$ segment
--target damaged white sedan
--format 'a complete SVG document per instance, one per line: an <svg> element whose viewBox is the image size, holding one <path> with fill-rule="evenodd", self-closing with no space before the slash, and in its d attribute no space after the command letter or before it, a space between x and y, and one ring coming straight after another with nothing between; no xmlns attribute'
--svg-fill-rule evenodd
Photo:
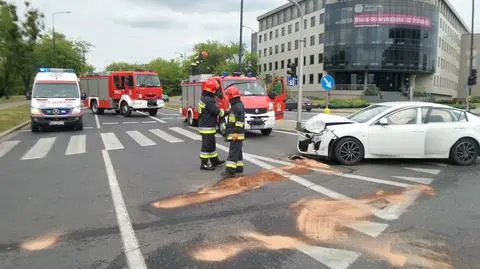
<svg viewBox="0 0 480 269"><path fill-rule="evenodd" d="M299 152L306 155L322 156L344 165L356 165L365 158L371 159L375 158L436 159L449 159L459 165L471 165L476 162L480 149L480 117L462 110L439 104L420 102L391 102L372 105L347 117L325 114L320 114L306 121L298 132L298 140L297 147Z"/></svg>

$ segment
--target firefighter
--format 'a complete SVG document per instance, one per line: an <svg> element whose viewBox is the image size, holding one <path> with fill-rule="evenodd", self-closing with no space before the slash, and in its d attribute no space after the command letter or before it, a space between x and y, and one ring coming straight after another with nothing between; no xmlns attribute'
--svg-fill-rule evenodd
<svg viewBox="0 0 480 269"><path fill-rule="evenodd" d="M200 134L202 135L202 143L200 156L201 160L201 170L209 170L207 171L215 170L216 167L225 163L225 161L218 158L218 154L216 151L216 139L215 139L217 120L217 116L224 117L224 111L218 108L216 104L215 95L218 90L220 90L220 87L216 79L211 78L203 84L202 93L198 106L199 119L198 120Z"/></svg>
<svg viewBox="0 0 480 269"><path fill-rule="evenodd" d="M240 99L240 90L233 86L226 90L226 96L230 103L230 109L227 122L226 139L230 143L229 154L227 159L226 170L222 174L223 178L233 177L237 174L243 173L244 169L242 146L245 136L245 111L244 106Z"/></svg>

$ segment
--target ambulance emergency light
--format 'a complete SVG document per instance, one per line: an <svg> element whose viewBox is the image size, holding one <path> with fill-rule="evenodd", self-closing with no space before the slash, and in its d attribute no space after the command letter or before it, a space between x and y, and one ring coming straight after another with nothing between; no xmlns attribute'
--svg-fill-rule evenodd
<svg viewBox="0 0 480 269"><path fill-rule="evenodd" d="M47 72L64 73L75 73L74 69L70 69L54 68L41 68L40 67L39 72Z"/></svg>

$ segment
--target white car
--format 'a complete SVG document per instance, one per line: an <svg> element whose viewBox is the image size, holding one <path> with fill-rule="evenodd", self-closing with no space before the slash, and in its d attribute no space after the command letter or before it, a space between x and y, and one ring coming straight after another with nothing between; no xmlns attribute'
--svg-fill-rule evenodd
<svg viewBox="0 0 480 269"><path fill-rule="evenodd" d="M320 114L306 121L298 135L297 149L301 154L322 156L344 165L356 165L365 158L448 159L459 165L473 165L479 155L480 129L480 117L462 110L439 104L420 102L389 102L372 105L347 117L325 114Z"/></svg>

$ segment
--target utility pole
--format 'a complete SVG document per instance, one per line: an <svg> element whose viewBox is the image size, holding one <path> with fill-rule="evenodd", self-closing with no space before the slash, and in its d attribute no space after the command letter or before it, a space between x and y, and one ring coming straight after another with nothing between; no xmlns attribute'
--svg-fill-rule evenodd
<svg viewBox="0 0 480 269"><path fill-rule="evenodd" d="M239 55L238 59L239 59L238 67L238 71L241 71L241 67L243 50L243 13L243 8L244 2L245 1L241 0L240 18L240 38L239 51Z"/></svg>
<svg viewBox="0 0 480 269"><path fill-rule="evenodd" d="M54 12L52 15L52 34L53 48L55 55L56 53L56 45L55 28L55 15L62 14L69 14L72 12L68 11L63 11L59 12Z"/></svg>
<svg viewBox="0 0 480 269"><path fill-rule="evenodd" d="M474 36L474 31L475 11L475 3L474 5L475 0L472 0L472 22L471 35L470 54L470 66L469 77L471 76L473 68L473 60L474 56L473 56ZM467 85L469 86L468 88L466 104L466 109L469 113L470 109L470 97L472 90L472 85Z"/></svg>
<svg viewBox="0 0 480 269"><path fill-rule="evenodd" d="M305 12L304 11L296 0L287 0L297 6L298 9L300 13L300 34L299 47L300 45L299 52L299 66L298 85L298 89L297 112L297 130L301 130L302 116L301 118L302 110L302 102L303 98L302 94L303 82L303 77L304 55L304 49L305 43L304 45L305 40L304 33L304 16Z"/></svg>

